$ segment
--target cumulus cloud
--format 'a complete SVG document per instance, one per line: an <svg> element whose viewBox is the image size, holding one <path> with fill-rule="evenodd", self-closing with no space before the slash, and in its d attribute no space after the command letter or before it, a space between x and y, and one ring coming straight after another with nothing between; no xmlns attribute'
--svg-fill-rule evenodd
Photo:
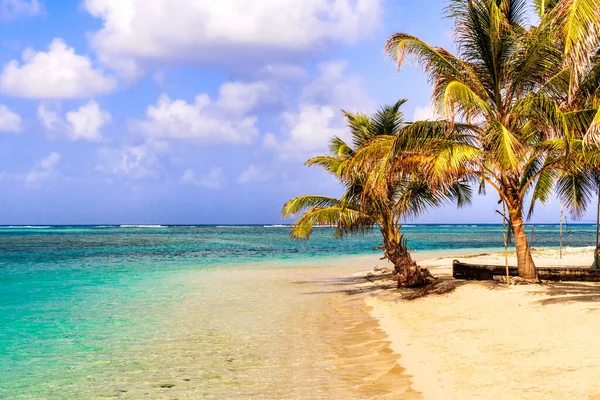
<svg viewBox="0 0 600 400"><path fill-rule="evenodd" d="M245 83L239 82L229 82L224 84L220 87L217 105L224 110L232 112L243 113L249 112L253 109L263 100L268 96L269 92L268 86L262 82Z"/></svg>
<svg viewBox="0 0 600 400"><path fill-rule="evenodd" d="M433 120L437 120L438 118L432 106L430 104L429 106L421 107L417 107L414 112L413 115L413 121Z"/></svg>
<svg viewBox="0 0 600 400"><path fill-rule="evenodd" d="M360 77L349 72L345 62L335 61L320 64L318 70L317 76L302 89L297 110L283 112L280 116L283 123L281 135L267 134L263 139L263 147L275 150L281 159L287 161L299 161L326 151L331 136L339 136L344 139L349 139L349 133L340 109L355 112L371 112L373 107L372 102L364 90L364 85Z"/></svg>
<svg viewBox="0 0 600 400"><path fill-rule="evenodd" d="M57 175L57 167L59 162L61 158L60 154L56 152L52 152L47 156L43 158L24 176L24 180L28 187L39 187L42 181L47 180L53 178Z"/></svg>
<svg viewBox="0 0 600 400"><path fill-rule="evenodd" d="M41 104L38 108L38 118L45 129L49 131L53 131L59 128L57 127L64 123L61 119L57 111L52 110Z"/></svg>
<svg viewBox="0 0 600 400"><path fill-rule="evenodd" d="M274 150L278 148L279 144L277 138L274 134L269 132L263 136L262 144L264 148Z"/></svg>
<svg viewBox="0 0 600 400"><path fill-rule="evenodd" d="M44 105L38 106L38 118L43 127L49 132L55 133L60 136L64 136L74 141L80 140L91 141L101 141L103 138L101 134L101 129L106 125L111 122L111 116L109 112L101 109L98 103L94 101L90 101L77 109L67 112L64 118L60 115L58 111L50 109Z"/></svg>
<svg viewBox="0 0 600 400"><path fill-rule="evenodd" d="M4 105L0 105L0 132L9 132L16 133L21 132L22 128L22 120L19 114L10 110Z"/></svg>
<svg viewBox="0 0 600 400"><path fill-rule="evenodd" d="M191 169L187 169L184 173L180 180L181 184L191 185L195 186L202 187L209 189L218 189L222 188L222 169L218 167L212 167L207 173L198 175Z"/></svg>
<svg viewBox="0 0 600 400"><path fill-rule="evenodd" d="M193 103L189 103L184 100L173 100L165 94L161 95L156 105L152 105L147 108L146 119L141 121L134 121L133 129L153 138L168 139L190 139L202 144L230 143L235 144L250 144L258 135L257 118L247 114L269 95L268 85L261 83L243 83L235 82L222 85L217 99L213 100L206 94L201 94L196 97Z"/></svg>
<svg viewBox="0 0 600 400"><path fill-rule="evenodd" d="M305 104L296 112L287 112L282 115L284 123L285 138L278 146L279 156L284 159L292 161L303 160L310 156L326 150L330 138L334 136L344 136L346 130L342 122L338 121L338 110L328 106Z"/></svg>
<svg viewBox="0 0 600 400"><path fill-rule="evenodd" d="M13 19L21 15L31 16L33 15L40 14L43 10L39 0L0 0L0 18L6 20Z"/></svg>
<svg viewBox="0 0 600 400"><path fill-rule="evenodd" d="M139 60L190 60L190 54L202 62L251 62L254 57L263 61L269 58L280 59L286 54L311 50L333 41L351 41L364 36L378 24L381 0L264 0L258 1L236 0L221 0L217 2L202 0L173 1L169 0L85 0L84 7L92 16L102 19L103 27L92 36L92 45L106 63L122 71L125 75L134 76L140 72Z"/></svg>
<svg viewBox="0 0 600 400"><path fill-rule="evenodd" d="M349 71L347 62L342 60L326 61L319 64L317 69L317 73L313 80L302 89L301 98L302 103L327 104L342 108L349 111L356 112L360 111L365 112L371 111L373 103L364 91L365 83L360 76Z"/></svg>
<svg viewBox="0 0 600 400"><path fill-rule="evenodd" d="M159 178L161 169L160 156L168 151L169 147L167 143L159 141L149 141L138 145L124 145L114 148L101 148L99 154L101 160L100 164L96 166L95 170L109 175L122 176L132 180L151 179Z"/></svg>
<svg viewBox="0 0 600 400"><path fill-rule="evenodd" d="M254 165L250 165L241 173L237 179L238 183L245 184L257 183L261 183L265 182L269 180L273 177L272 173L265 171L258 167Z"/></svg>
<svg viewBox="0 0 600 400"><path fill-rule="evenodd" d="M91 61L88 57L79 55L61 39L54 39L46 52L28 49L23 52L21 65L17 60L13 60L6 64L0 75L0 92L9 95L28 98L51 99L77 98L88 97L98 94L113 91L117 86L115 78L107 75L103 71L94 68Z"/></svg>
<svg viewBox="0 0 600 400"><path fill-rule="evenodd" d="M90 102L82 106L75 111L71 111L66 114L66 119L71 126L71 128L68 133L72 140L82 140L97 141L102 139L100 129L111 121L111 115L106 111L102 110L96 101L90 101Z"/></svg>

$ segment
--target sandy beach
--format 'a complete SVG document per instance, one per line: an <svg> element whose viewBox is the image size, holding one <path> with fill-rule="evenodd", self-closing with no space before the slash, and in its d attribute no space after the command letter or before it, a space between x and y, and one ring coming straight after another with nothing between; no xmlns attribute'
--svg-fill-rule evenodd
<svg viewBox="0 0 600 400"><path fill-rule="evenodd" d="M379 322L381 328L388 336L391 350L401 355L398 360L407 374L412 375L412 388L428 399L600 399L600 352L596 343L600 330L600 283L559 283L511 286L494 282L457 281L451 278L452 259L457 259L475 263L504 264L503 253L485 253L481 254L452 256L422 260L420 264L428 267L438 279L434 291L423 296L415 291L397 291L390 280L369 280L360 284L371 313ZM585 266L590 264L593 248L567 248L560 260L558 250L539 249L533 253L538 266ZM511 253L509 262L515 266L515 256Z"/></svg>

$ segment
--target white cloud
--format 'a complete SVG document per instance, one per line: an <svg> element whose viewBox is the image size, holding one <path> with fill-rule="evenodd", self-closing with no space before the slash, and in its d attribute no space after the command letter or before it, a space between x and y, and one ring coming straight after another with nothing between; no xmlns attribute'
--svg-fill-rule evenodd
<svg viewBox="0 0 600 400"><path fill-rule="evenodd" d="M28 186L33 187L39 187L41 182L55 177L57 174L57 167L59 162L61 158L60 154L56 152L52 152L47 156L41 159L24 177L25 182Z"/></svg>
<svg viewBox="0 0 600 400"><path fill-rule="evenodd" d="M227 83L221 86L218 99L214 101L206 94L197 95L193 103L188 103L183 100L172 100L165 94L161 95L156 105L148 106L146 114L147 118L142 121L136 121L133 125L134 129L152 138L171 139L192 139L203 144L229 143L238 144L250 144L258 135L258 130L256 126L257 118L247 114L258 105L260 101L266 98L269 92L267 85L263 83L235 83Z"/></svg>
<svg viewBox="0 0 600 400"><path fill-rule="evenodd" d="M94 101L90 101L77 109L67 112L64 118L60 115L58 111L50 109L43 104L38 107L38 117L43 127L49 132L56 133L60 136L64 136L74 141L80 140L95 141L101 141L103 138L101 134L101 129L106 125L111 122L111 116L109 112L101 109L98 103Z"/></svg>
<svg viewBox="0 0 600 400"><path fill-rule="evenodd" d="M45 105L39 105L38 108L38 117L43 127L47 130L52 131L56 130L58 126L62 123L61 119L59 115L56 111L48 109Z"/></svg>
<svg viewBox="0 0 600 400"><path fill-rule="evenodd" d="M229 82L221 85L219 92L218 106L224 110L240 113L247 113L253 109L263 100L268 96L269 92L268 86L262 82L245 83L239 82Z"/></svg>
<svg viewBox="0 0 600 400"><path fill-rule="evenodd" d="M63 40L54 38L47 52L37 52L32 49L25 50L22 56L23 62L21 66L17 60L12 60L5 66L0 75L0 91L5 94L20 97L45 99L56 98L73 98L90 97L96 94L105 93L116 89L116 81L113 77L105 75L102 71L93 67L90 59L85 56L77 55L74 49L67 46Z"/></svg>
<svg viewBox="0 0 600 400"><path fill-rule="evenodd" d="M97 165L95 169L100 172L111 175L123 176L133 180L148 179L157 179L160 175L161 165L159 157L163 153L167 152L169 148L167 143L159 141L149 141L139 145L125 145L115 148L104 148L100 149L101 164Z"/></svg>
<svg viewBox="0 0 600 400"><path fill-rule="evenodd" d="M421 107L417 107L414 112L413 115L413 121L433 120L437 120L438 118L432 106L430 104L429 106Z"/></svg>
<svg viewBox="0 0 600 400"><path fill-rule="evenodd" d="M40 0L0 0L0 18L6 20L15 18L20 15L35 15L41 13L43 9L39 1Z"/></svg>
<svg viewBox="0 0 600 400"><path fill-rule="evenodd" d="M264 171L260 168L253 165L251 165L243 171L239 176L237 180L239 183L244 184L257 183L261 183L265 182L269 180L273 177L272 173Z"/></svg>
<svg viewBox="0 0 600 400"><path fill-rule="evenodd" d="M66 119L72 127L68 132L69 136L74 140L84 140L95 141L102 140L100 129L111 121L111 115L106 111L102 110L96 101L90 101L90 102L82 106L75 111L71 111L66 114Z"/></svg>
<svg viewBox="0 0 600 400"><path fill-rule="evenodd" d="M341 108L351 112L371 112L374 104L364 90L364 85L360 77L347 71L347 67L345 62L334 61L321 64L316 77L302 89L297 110L284 112L281 116L283 122L282 133L279 137L268 133L263 139L263 147L275 150L281 159L287 161L300 161L320 153L327 151L328 143L332 136L339 136L345 139L349 139L349 132L341 112Z"/></svg>
<svg viewBox="0 0 600 400"><path fill-rule="evenodd" d="M284 113L282 117L284 121L284 129L286 136L283 142L279 144L279 156L286 160L294 161L303 160L318 153L326 150L329 140L334 136L344 136L346 130L342 123L337 121L337 115L338 111L329 106L311 105L301 105L299 111L294 113Z"/></svg>
<svg viewBox="0 0 600 400"><path fill-rule="evenodd" d="M236 0L222 0L215 2L200 0L174 1L169 0L84 0L85 9L93 16L103 20L103 27L92 36L92 45L104 61L130 76L140 73L139 60L188 60L195 58L199 61L210 62L251 62L253 58L281 60L287 54L315 49L333 41L351 41L366 35L376 27L379 20L381 0L264 0L258 1Z"/></svg>
<svg viewBox="0 0 600 400"><path fill-rule="evenodd" d="M299 65L295 64L283 63L277 63L273 64L268 64L261 68L257 73L258 76L274 79L288 81L298 80L307 76L307 70L303 67Z"/></svg>
<svg viewBox="0 0 600 400"><path fill-rule="evenodd" d="M268 149L277 149L278 147L278 142L276 136L272 133L268 133L263 136L262 144L263 146L264 147Z"/></svg>
<svg viewBox="0 0 600 400"><path fill-rule="evenodd" d="M180 183L190 185L202 187L209 189L220 189L222 186L222 169L217 167L212 167L206 174L202 174L198 176L196 174L192 169L187 169L184 173L180 180Z"/></svg>
<svg viewBox="0 0 600 400"><path fill-rule="evenodd" d="M0 132L11 132L16 133L21 132L22 128L22 120L19 114L16 113L7 108L5 105L0 105Z"/></svg>
<svg viewBox="0 0 600 400"><path fill-rule="evenodd" d="M364 90L365 84L359 75L349 72L347 63L344 61L330 61L319 64L316 77L307 85L303 88L301 96L301 101L305 103L323 104L335 106L353 112L368 112L372 111L373 103L366 94Z"/></svg>

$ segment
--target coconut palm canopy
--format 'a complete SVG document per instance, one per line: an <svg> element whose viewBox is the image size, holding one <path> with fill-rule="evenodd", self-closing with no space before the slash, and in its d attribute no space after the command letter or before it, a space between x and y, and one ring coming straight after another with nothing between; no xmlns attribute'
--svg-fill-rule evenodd
<svg viewBox="0 0 600 400"><path fill-rule="evenodd" d="M400 109L406 100L401 100L391 106L385 106L372 116L344 112L351 134L350 144L338 137L331 138L329 154L309 159L305 165L321 167L336 177L345 188L345 192L341 198L307 195L294 198L285 204L282 211L284 217L302 214L293 226L292 236L298 238L308 238L315 225L334 225L337 237L378 227L382 233L384 254L396 267L399 273L404 266L415 266L406 247L406 242L400 232L400 225L403 220L419 215L429 207L436 207L452 200L461 205L470 203L471 192L469 186L463 181L445 180L443 184L432 186L420 170L418 157L408 154L397 157L394 162L382 157L368 158L361 152L364 148L390 142L395 138L412 142L419 141L417 137L407 138L427 132L420 129L420 124L406 123ZM375 176L379 177L377 185L368 184ZM374 171L383 171L385 166L385 174L375 174ZM408 276L411 272L404 270L404 277ZM423 282L414 282L413 286ZM355 161L360 158L360 165Z"/></svg>
<svg viewBox="0 0 600 400"><path fill-rule="evenodd" d="M454 20L454 34L458 51L454 54L443 48L430 45L409 34L396 33L386 42L385 51L401 67L409 55L423 68L433 88L432 101L438 114L445 120L432 122L421 127L429 132L426 145L404 142L399 137L391 144L366 149L369 158L387 152L387 158L393 160L400 154L421 149L422 162L427 164L427 174L440 179L463 177L479 180L481 192L487 187L493 188L507 207L517 253L519 273L522 277L536 279L537 275L523 227L524 213L531 212L536 201L548 202L554 189L575 214L582 213L594 188L590 166L598 165L597 146L600 129L599 101L600 69L598 52L600 24L600 0L540 0L533 2L522 0L451 0L446 10L447 16ZM449 126L461 123L464 129L439 130L442 121ZM527 21L528 12L535 5L539 18L535 21ZM528 208L525 203L528 196L532 199Z"/></svg>

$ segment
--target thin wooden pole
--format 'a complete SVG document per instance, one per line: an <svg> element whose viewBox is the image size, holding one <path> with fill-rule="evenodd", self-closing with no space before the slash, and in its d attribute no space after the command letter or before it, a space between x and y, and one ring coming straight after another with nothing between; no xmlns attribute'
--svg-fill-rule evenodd
<svg viewBox="0 0 600 400"><path fill-rule="evenodd" d="M562 259L563 253L563 226L562 228L563 222L563 207L561 202L560 217L560 259Z"/></svg>
<svg viewBox="0 0 600 400"><path fill-rule="evenodd" d="M503 221L503 227L504 249L505 265L506 269L506 281L508 288L510 285L510 279L508 261L508 252L507 248L508 244L506 229L505 230L506 224L506 208L504 204L503 206L504 210Z"/></svg>
<svg viewBox="0 0 600 400"><path fill-rule="evenodd" d="M596 230L596 245L594 253L594 260L593 267L596 268L600 268L600 265L598 265L599 244L600 228L600 185L598 188L598 198L597 209Z"/></svg>
<svg viewBox="0 0 600 400"><path fill-rule="evenodd" d="M599 187L598 194L597 214L596 229L596 247L597 249L599 245L600 227L600 189Z"/></svg>

